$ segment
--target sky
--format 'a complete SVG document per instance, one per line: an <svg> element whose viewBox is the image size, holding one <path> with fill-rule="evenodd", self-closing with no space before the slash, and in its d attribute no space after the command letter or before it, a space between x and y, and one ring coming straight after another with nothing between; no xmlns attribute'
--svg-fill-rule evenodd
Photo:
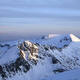
<svg viewBox="0 0 80 80"><path fill-rule="evenodd" d="M33 38L37 36L37 37L42 35L46 35L50 33L63 34L67 34L72 33L79 36L80 32L80 0L0 0L0 40L8 40L24 38Z"/></svg>

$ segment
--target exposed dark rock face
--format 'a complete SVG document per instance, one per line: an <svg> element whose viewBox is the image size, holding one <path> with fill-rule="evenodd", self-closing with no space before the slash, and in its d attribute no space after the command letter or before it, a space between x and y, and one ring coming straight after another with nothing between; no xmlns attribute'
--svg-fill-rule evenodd
<svg viewBox="0 0 80 80"><path fill-rule="evenodd" d="M0 44L0 47L6 47L10 48L10 45L8 44L3 44L5 45Z"/></svg>
<svg viewBox="0 0 80 80"><path fill-rule="evenodd" d="M2 67L0 64L0 74L3 80L6 80L7 77L12 77L10 76L14 75L19 72L23 72L26 73L30 68L30 64L25 60L20 57L18 58L17 58L15 62L11 62L10 64L4 64Z"/></svg>
<svg viewBox="0 0 80 80"><path fill-rule="evenodd" d="M42 36L41 39L45 39L45 36Z"/></svg>
<svg viewBox="0 0 80 80"><path fill-rule="evenodd" d="M44 48L46 51L49 50L47 47L44 47Z"/></svg>
<svg viewBox="0 0 80 80"><path fill-rule="evenodd" d="M7 78L6 73L3 69L5 68L0 65L0 74L2 78L3 79Z"/></svg>
<svg viewBox="0 0 80 80"><path fill-rule="evenodd" d="M55 46L50 46L50 49L53 50L57 49L57 47Z"/></svg>
<svg viewBox="0 0 80 80"><path fill-rule="evenodd" d="M66 71L63 69L56 69L58 70L53 70L54 73L58 73Z"/></svg>
<svg viewBox="0 0 80 80"><path fill-rule="evenodd" d="M57 64L59 62L53 55L52 60L53 65L54 64Z"/></svg>

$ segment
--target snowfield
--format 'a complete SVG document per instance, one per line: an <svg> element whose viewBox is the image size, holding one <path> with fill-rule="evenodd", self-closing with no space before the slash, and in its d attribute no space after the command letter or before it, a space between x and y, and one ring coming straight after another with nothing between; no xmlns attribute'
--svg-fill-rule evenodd
<svg viewBox="0 0 80 80"><path fill-rule="evenodd" d="M41 77L43 76L40 76L36 79L35 79L36 80L38 79L39 80L80 80L80 69L75 69L77 70L73 70L65 72L58 74L51 75L45 76L42 78ZM34 80L34 79L34 74L31 73L27 74L21 73L23 74L18 74L12 78L8 78L7 80ZM32 74L32 75L31 76L31 74ZM37 75L36 76L37 78Z"/></svg>
<svg viewBox="0 0 80 80"><path fill-rule="evenodd" d="M73 35L74 34L60 35L56 35L52 34L48 36L45 36L44 38L37 40L36 39L32 41L21 41L20 45L18 41L4 42L0 42L0 80L80 80L80 75L79 77L80 71L80 39Z"/></svg>
<svg viewBox="0 0 80 80"><path fill-rule="evenodd" d="M49 76L46 78L40 79L43 80L80 80L80 69L76 69L74 70L73 70L61 73L53 76L54 75Z"/></svg>

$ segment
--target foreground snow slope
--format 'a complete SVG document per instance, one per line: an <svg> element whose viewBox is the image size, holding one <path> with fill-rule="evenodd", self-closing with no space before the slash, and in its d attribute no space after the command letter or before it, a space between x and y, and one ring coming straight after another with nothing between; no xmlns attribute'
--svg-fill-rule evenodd
<svg viewBox="0 0 80 80"><path fill-rule="evenodd" d="M73 70L61 73L53 76L53 75L40 79L41 80L80 80L80 69L76 69L74 70ZM24 80L24 79L23 78L23 80Z"/></svg>
<svg viewBox="0 0 80 80"><path fill-rule="evenodd" d="M80 80L80 69L77 69L73 70L65 72L58 74L51 75L45 76L42 78L43 77L38 78L38 80ZM19 74L18 74L12 78L8 78L7 80L18 80L16 79L20 80L33 80L35 79L33 77L35 77L35 76L33 76L34 74L33 75L28 74L24 74L23 72L23 75ZM33 79L31 79L31 76L33 78ZM37 77L37 74L36 76ZM37 79L36 79L36 80L37 80Z"/></svg>

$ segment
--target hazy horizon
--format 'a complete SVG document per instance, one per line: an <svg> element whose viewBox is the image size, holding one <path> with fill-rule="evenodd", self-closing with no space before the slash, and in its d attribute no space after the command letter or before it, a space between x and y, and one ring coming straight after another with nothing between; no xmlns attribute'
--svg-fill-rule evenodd
<svg viewBox="0 0 80 80"><path fill-rule="evenodd" d="M59 34L70 34L70 33L74 34L78 36L80 36L79 33L80 35L80 4L79 6L80 1L78 0L66 0L68 1L63 0L59 1L61 0L5 0L7 1L1 0L0 3L0 40L12 40L24 38L31 38L38 37L42 35L46 35L50 33Z"/></svg>

